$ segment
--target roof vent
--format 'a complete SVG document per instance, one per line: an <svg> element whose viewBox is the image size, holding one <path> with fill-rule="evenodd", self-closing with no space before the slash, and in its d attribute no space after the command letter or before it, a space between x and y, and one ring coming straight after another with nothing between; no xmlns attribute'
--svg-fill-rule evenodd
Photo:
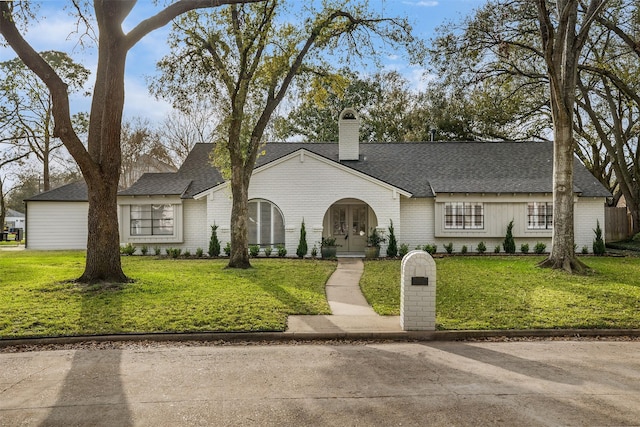
<svg viewBox="0 0 640 427"><path fill-rule="evenodd" d="M360 119L358 114L353 108L346 108L341 113L339 117L339 160L359 160L359 135Z"/></svg>

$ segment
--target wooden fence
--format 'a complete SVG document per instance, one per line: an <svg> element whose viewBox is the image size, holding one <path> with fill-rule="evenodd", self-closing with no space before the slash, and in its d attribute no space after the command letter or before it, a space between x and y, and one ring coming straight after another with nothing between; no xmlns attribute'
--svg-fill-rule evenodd
<svg viewBox="0 0 640 427"><path fill-rule="evenodd" d="M605 207L605 242L614 242L628 239L631 235L631 218L628 214L626 208L622 207Z"/></svg>

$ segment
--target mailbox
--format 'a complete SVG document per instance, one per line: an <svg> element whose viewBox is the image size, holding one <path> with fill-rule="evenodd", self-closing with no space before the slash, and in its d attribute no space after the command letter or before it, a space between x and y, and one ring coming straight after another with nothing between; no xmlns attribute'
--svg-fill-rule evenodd
<svg viewBox="0 0 640 427"><path fill-rule="evenodd" d="M411 285L416 286L428 286L428 277L412 277L411 280Z"/></svg>

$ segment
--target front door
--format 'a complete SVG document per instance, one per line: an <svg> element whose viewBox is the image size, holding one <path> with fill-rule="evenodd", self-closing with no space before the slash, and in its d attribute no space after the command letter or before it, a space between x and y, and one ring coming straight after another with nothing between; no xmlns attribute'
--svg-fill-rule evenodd
<svg viewBox="0 0 640 427"><path fill-rule="evenodd" d="M338 252L345 253L355 253L362 254L366 245L367 229L368 231L367 222L367 205L359 204L346 204L344 205L336 205L332 206L331 219L332 234L336 239L338 246Z"/></svg>

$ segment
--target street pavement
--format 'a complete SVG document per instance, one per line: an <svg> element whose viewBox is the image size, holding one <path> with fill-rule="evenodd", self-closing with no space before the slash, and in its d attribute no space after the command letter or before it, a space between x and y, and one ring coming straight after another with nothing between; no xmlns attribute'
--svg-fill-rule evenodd
<svg viewBox="0 0 640 427"><path fill-rule="evenodd" d="M35 351L20 353L0 353L0 425L5 426L315 426L636 426L640 423L640 341L593 341L572 341L350 343L340 342L246 345L120 343L113 348Z"/></svg>

